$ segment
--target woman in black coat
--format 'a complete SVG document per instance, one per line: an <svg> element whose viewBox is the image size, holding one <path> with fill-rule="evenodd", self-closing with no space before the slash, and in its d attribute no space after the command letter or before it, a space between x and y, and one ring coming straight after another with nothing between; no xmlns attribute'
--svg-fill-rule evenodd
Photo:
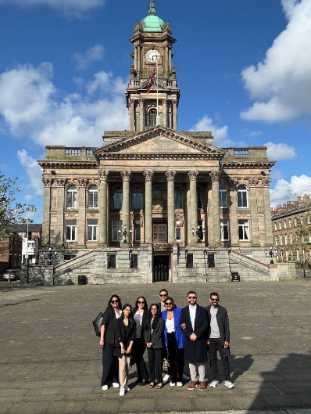
<svg viewBox="0 0 311 414"><path fill-rule="evenodd" d="M149 366L149 371L150 387L162 388L163 385L162 380L162 364L163 344L163 340L164 322L160 315L158 305L156 304L151 304L149 312L149 318L148 325L145 330L145 341L147 345L148 358Z"/></svg>
<svg viewBox="0 0 311 414"><path fill-rule="evenodd" d="M102 355L102 362L103 366L101 384L102 390L106 392L111 384L115 388L119 388L118 377L118 362L117 358L114 354L114 348L118 341L117 336L117 322L121 315L121 310L122 306L120 297L117 295L112 295L108 303L107 309L104 313L101 329L100 342L100 346L103 350Z"/></svg>
<svg viewBox="0 0 311 414"><path fill-rule="evenodd" d="M139 296L136 301L135 305L134 314L134 320L136 324L136 330L134 343L133 348L133 354L132 363L136 363L137 373L137 384L145 385L148 381L148 374L146 366L144 359L144 354L146 347L144 333L148 325L148 306L145 297Z"/></svg>

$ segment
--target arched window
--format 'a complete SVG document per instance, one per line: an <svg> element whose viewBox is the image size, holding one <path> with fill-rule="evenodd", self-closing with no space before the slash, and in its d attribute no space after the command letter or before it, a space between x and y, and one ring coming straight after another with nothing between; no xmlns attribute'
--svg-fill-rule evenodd
<svg viewBox="0 0 311 414"><path fill-rule="evenodd" d="M156 126L157 116L157 112L156 108L152 108L148 110L147 115L147 126L150 127L154 127Z"/></svg>
<svg viewBox="0 0 311 414"><path fill-rule="evenodd" d="M248 191L246 186L244 185L240 185L238 189L238 208L248 208Z"/></svg>
<svg viewBox="0 0 311 414"><path fill-rule="evenodd" d="M97 186L93 185L88 188L88 208L98 208L98 191Z"/></svg>
<svg viewBox="0 0 311 414"><path fill-rule="evenodd" d="M66 207L69 209L76 209L77 207L77 189L73 186L71 186L67 188L66 195Z"/></svg>

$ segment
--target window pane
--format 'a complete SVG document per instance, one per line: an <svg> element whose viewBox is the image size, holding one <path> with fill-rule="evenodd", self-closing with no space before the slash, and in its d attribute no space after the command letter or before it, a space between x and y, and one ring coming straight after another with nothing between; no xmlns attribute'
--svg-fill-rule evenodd
<svg viewBox="0 0 311 414"><path fill-rule="evenodd" d="M132 194L132 209L135 210L143 210L144 206L144 200L143 193L141 192L135 192L133 193Z"/></svg>
<svg viewBox="0 0 311 414"><path fill-rule="evenodd" d="M122 192L120 191L116 191L118 192L114 192L112 198L112 209L115 210L121 210L122 206Z"/></svg>
<svg viewBox="0 0 311 414"><path fill-rule="evenodd" d="M192 253L188 253L186 259L186 267L189 268L193 268L193 255Z"/></svg>
<svg viewBox="0 0 311 414"><path fill-rule="evenodd" d="M182 209L183 207L183 194L182 190L177 189L176 191L175 189L175 208L178 209Z"/></svg>

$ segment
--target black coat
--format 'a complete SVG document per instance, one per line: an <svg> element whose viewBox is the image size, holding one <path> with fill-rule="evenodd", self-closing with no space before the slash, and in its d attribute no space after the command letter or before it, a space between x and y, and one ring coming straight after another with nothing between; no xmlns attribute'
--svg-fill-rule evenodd
<svg viewBox="0 0 311 414"><path fill-rule="evenodd" d="M142 322L141 327L141 337L139 338L134 338L137 339L144 339L145 334L145 330L148 328L149 322L149 314L148 310L145 310L143 314ZM133 318L135 315L136 311L133 312Z"/></svg>
<svg viewBox="0 0 311 414"><path fill-rule="evenodd" d="M185 360L191 363L205 363L207 360L207 337L209 329L209 323L208 316L206 310L202 306L197 305L195 321L193 330L192 326L190 316L189 306L182 309L180 324L185 335L185 343L184 352ZM194 342L189 339L192 333L195 333L198 339Z"/></svg>
<svg viewBox="0 0 311 414"><path fill-rule="evenodd" d="M229 319L227 309L219 305L218 307L218 311L216 316L219 329L220 333L220 338L221 340L230 342L230 330ZM209 328L208 339L210 335L210 327L211 315L210 310L211 306L208 306L207 311L209 323Z"/></svg>
<svg viewBox="0 0 311 414"><path fill-rule="evenodd" d="M118 323L118 319L116 319L115 313L112 309L108 308L104 313L103 316L103 320L102 322L104 326L105 324L105 332L104 339L105 343L115 346L118 345L117 329Z"/></svg>
<svg viewBox="0 0 311 414"><path fill-rule="evenodd" d="M149 322L144 332L144 336L146 343L151 341L152 345L152 349L162 349L163 347L163 340L164 322L162 318L160 317L153 322L154 326L152 328L151 323L152 325L151 319Z"/></svg>
<svg viewBox="0 0 311 414"><path fill-rule="evenodd" d="M114 354L119 357L121 357L121 348L120 344L121 342L124 346L125 350L126 350L132 340L134 342L136 330L136 324L134 320L129 318L129 322L128 326L125 326L122 318L117 319L116 338L118 342L119 343L115 345L115 350Z"/></svg>

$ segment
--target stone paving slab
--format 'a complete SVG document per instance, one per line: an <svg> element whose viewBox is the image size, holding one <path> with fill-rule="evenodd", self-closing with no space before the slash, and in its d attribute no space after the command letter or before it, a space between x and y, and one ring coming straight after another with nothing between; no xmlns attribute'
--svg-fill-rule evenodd
<svg viewBox="0 0 311 414"><path fill-rule="evenodd" d="M311 414L311 348L310 344L311 330L311 280L284 283L213 284L209 285L165 285L180 305L184 304L186 290L197 289L201 304L207 305L209 291L218 290L224 303L229 310L232 330L232 367L236 390L226 390L222 385L214 390L188 392L185 388L172 390L167 386L160 390L153 390L143 387L135 387L122 400L115 389L104 393L99 388L101 365L97 339L92 330L91 321L106 304L111 293L119 293L124 302L132 303L140 293L146 296L149 303L158 301L157 292L163 285L121 287L117 286L105 286L63 287L0 291L0 414L55 413L165 413L184 413L251 414L294 414Z"/></svg>

